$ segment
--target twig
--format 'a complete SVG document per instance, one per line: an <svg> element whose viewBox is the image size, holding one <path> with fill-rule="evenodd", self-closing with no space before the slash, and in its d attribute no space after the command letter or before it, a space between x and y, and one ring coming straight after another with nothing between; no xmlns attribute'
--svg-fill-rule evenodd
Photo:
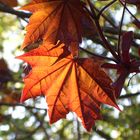
<svg viewBox="0 0 140 140"><path fill-rule="evenodd" d="M43 130L47 139L48 140L50 140L50 136L47 131L45 127L43 126L42 125L42 130Z"/></svg>
<svg viewBox="0 0 140 140"><path fill-rule="evenodd" d="M81 50L93 56L97 57L101 59L105 59L111 61L117 62L115 59L107 57L100 55L96 54L85 49L81 47L80 48Z"/></svg>
<svg viewBox="0 0 140 140"><path fill-rule="evenodd" d="M103 43L104 43L104 47L108 50L110 51L110 52L118 62L119 60L119 58L115 51L113 50L108 42L105 37L102 30L97 17L91 2L89 1L91 0L87 0L88 3L90 7L91 11L91 13L88 9L86 10L90 13L92 14L90 14L93 19L94 20L99 34L101 39L102 39Z"/></svg>
<svg viewBox="0 0 140 140"><path fill-rule="evenodd" d="M122 5L126 7L125 8L132 17L138 22L140 22L132 13L125 5L126 4L122 4L124 3L120 0L119 0Z"/></svg>
<svg viewBox="0 0 140 140"><path fill-rule="evenodd" d="M111 5L115 3L117 0L114 0L112 1L105 6L101 9L97 16L97 18L101 18L100 17L104 11L108 9Z"/></svg>
<svg viewBox="0 0 140 140"><path fill-rule="evenodd" d="M123 9L123 11L122 16L119 29L119 33L118 44L118 54L120 57L120 50L121 52L120 47L120 43L122 31L123 22L125 13L126 5L126 1Z"/></svg>
<svg viewBox="0 0 140 140"><path fill-rule="evenodd" d="M25 107L27 109L31 109L42 110L46 111L48 110L44 108L43 110L43 108L39 108L31 106L27 106L23 104L15 103L10 103L0 102L0 106L7 106L11 107L9 106L14 107L18 107L16 106Z"/></svg>
<svg viewBox="0 0 140 140"><path fill-rule="evenodd" d="M112 140L112 138L107 134L102 131L101 131L95 127L93 129L98 135L107 140Z"/></svg>
<svg viewBox="0 0 140 140"><path fill-rule="evenodd" d="M103 12L101 15L113 28L117 28L117 26L106 16ZM97 9L93 4L93 6L97 13L98 12L99 13L100 12L99 9Z"/></svg>
<svg viewBox="0 0 140 140"><path fill-rule="evenodd" d="M117 35L119 34L119 33L118 29L117 29L110 27L104 27L103 30L104 32L114 35L112 34ZM134 33L134 38L136 39L140 39L140 34L136 33ZM126 32L126 30L122 30L122 33Z"/></svg>
<svg viewBox="0 0 140 140"><path fill-rule="evenodd" d="M12 8L5 5L1 3L0 4L0 11L12 14L17 16L23 19L28 18L31 16L31 13L28 13L20 11L15 10Z"/></svg>
<svg viewBox="0 0 140 140"><path fill-rule="evenodd" d="M139 92L132 94L128 94L120 96L119 99L131 98L136 96L140 95L140 92Z"/></svg>
<svg viewBox="0 0 140 140"><path fill-rule="evenodd" d="M77 125L77 140L81 140L80 128L80 124L78 120L79 119L76 119Z"/></svg>

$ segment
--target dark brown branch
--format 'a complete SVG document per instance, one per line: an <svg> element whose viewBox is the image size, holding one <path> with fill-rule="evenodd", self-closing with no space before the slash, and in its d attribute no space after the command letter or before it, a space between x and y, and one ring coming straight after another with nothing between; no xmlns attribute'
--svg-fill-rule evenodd
<svg viewBox="0 0 140 140"><path fill-rule="evenodd" d="M138 22L140 21L135 17L135 14L134 16L130 10L129 10L125 4L126 3L124 3L120 0L119 0L122 5L123 6L124 6L127 11L134 19L135 20Z"/></svg>
<svg viewBox="0 0 140 140"><path fill-rule="evenodd" d="M119 34L119 30L111 27L104 27L103 30L104 32L114 35L118 35ZM136 33L134 33L134 38L136 39L140 39L140 34ZM125 31L126 33L126 30L122 30L122 35Z"/></svg>
<svg viewBox="0 0 140 140"><path fill-rule="evenodd" d="M104 11L105 13L105 9L106 10L118 0L114 0L110 2L105 6L101 9L97 16L98 17L100 17L101 16Z"/></svg>
<svg viewBox="0 0 140 140"><path fill-rule="evenodd" d="M95 9L94 9L93 5L90 0L87 0L87 2L90 8L90 12L88 9L86 9L89 14L90 14L91 18L93 18L93 19L95 22L96 27L98 31L98 33L101 39L104 44L104 47L108 50L109 50L112 55L113 57L114 55L114 57L118 62L119 60L119 58L115 51L113 50L110 44L104 35L104 34L101 27L98 19L96 15Z"/></svg>
<svg viewBox="0 0 140 140"><path fill-rule="evenodd" d="M20 106L21 107L25 107L27 109L32 109L41 110L48 111L44 108L43 110L43 108L39 108L31 106L27 106L23 104L15 103L10 103L0 102L0 106L14 107Z"/></svg>
<svg viewBox="0 0 140 140"><path fill-rule="evenodd" d="M140 95L140 92L139 92L132 94L128 94L120 96L119 99L122 99L135 97L139 95Z"/></svg>
<svg viewBox="0 0 140 140"><path fill-rule="evenodd" d="M5 5L1 3L0 4L0 11L3 12L12 14L18 16L20 18L24 19L25 18L29 18L31 15L31 13L29 13L21 11L14 10L14 9Z"/></svg>
<svg viewBox="0 0 140 140"><path fill-rule="evenodd" d="M112 27L117 28L117 26L106 16L103 12L101 15ZM93 5L94 8L99 15L100 10L98 9Z"/></svg>
<svg viewBox="0 0 140 140"><path fill-rule="evenodd" d="M125 1L125 6L123 8L123 11L120 23L119 32L118 45L118 55L121 56L120 52L121 50L120 43L121 45L121 40L122 30L124 18L125 14L125 9L126 11L125 7L126 7L126 3Z"/></svg>
<svg viewBox="0 0 140 140"><path fill-rule="evenodd" d="M15 15L19 17L20 18L25 19L23 18L28 18L33 14L25 12L16 10L10 7L6 6L1 3L0 4L0 11L3 12ZM104 32L109 33L116 35L118 34L118 29L115 29L116 27L115 28L107 27L102 29L104 29ZM136 33L134 33L134 38L136 39L140 39L140 35ZM121 31L124 32L125 32L125 30Z"/></svg>
<svg viewBox="0 0 140 140"><path fill-rule="evenodd" d="M107 140L113 140L110 136L102 131L98 130L96 127L92 129L98 134L98 135Z"/></svg>
<svg viewBox="0 0 140 140"><path fill-rule="evenodd" d="M107 57L100 55L96 54L85 49L81 47L80 48L81 50L93 56L93 57L97 57L104 60L107 60L116 62L116 60L112 58Z"/></svg>
<svg viewBox="0 0 140 140"><path fill-rule="evenodd" d="M81 140L81 139L80 126L80 124L78 120L79 119L76 119L77 123L77 140Z"/></svg>

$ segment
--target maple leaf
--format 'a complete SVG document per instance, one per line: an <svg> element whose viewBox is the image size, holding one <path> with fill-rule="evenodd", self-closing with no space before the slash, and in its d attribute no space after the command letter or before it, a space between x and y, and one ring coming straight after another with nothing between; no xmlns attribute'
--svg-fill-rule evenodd
<svg viewBox="0 0 140 140"><path fill-rule="evenodd" d="M17 4L17 0L0 0L0 4L2 1L3 4L13 7L17 6L18 2Z"/></svg>
<svg viewBox="0 0 140 140"><path fill-rule="evenodd" d="M79 47L79 42L81 42L82 26L81 28L82 24L84 24L93 23L86 11L85 13L83 3L79 1L81 0L55 0L51 1L43 0L34 0L30 3L20 9L25 10L27 10L33 13L26 28L27 32L23 44L21 48L24 48L30 44L35 42L40 39L43 39L54 44L59 40L67 46L73 46L74 43L76 48Z"/></svg>
<svg viewBox="0 0 140 140"><path fill-rule="evenodd" d="M113 64L107 63L103 64L102 67L107 68L116 69L118 74L119 74L119 76L115 83L113 85L116 90L116 95L117 99L119 97L124 84L125 80L130 73L135 73L133 72L137 73L140 72L139 68L140 64L140 62L138 61L135 60L137 59L132 59L129 52L133 41L133 32L131 31L127 32L126 32L122 35L121 39L120 48L120 60L117 64Z"/></svg>
<svg viewBox="0 0 140 140"><path fill-rule="evenodd" d="M38 48L31 51L23 55L18 57L18 58L23 60L30 64L32 68L31 72L24 78L25 86L22 93L21 102L22 102L30 98L34 98L42 95L46 97L46 101L48 105L48 112L51 124L62 118L65 118L67 114L71 111L76 113L81 120L84 127L85 127L89 132L97 119L101 119L100 111L100 107L101 103L108 104L112 106L118 107L115 101L114 91L111 86L111 81L104 71L100 68L99 61L93 58L75 58L70 54L62 58L63 52L64 44L60 44L60 41L53 47L48 44L43 44Z"/></svg>

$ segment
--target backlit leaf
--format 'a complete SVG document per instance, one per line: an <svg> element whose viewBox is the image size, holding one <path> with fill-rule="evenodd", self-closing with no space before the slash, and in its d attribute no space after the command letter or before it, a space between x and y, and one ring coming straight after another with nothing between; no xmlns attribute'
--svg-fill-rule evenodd
<svg viewBox="0 0 140 140"><path fill-rule="evenodd" d="M23 7L22 6L22 10L27 10L33 13L33 14L30 19L29 23L26 29L27 31L24 42L22 46L22 48L24 48L30 44L35 42L40 39L43 39L54 44L59 40L67 46L73 46L73 41L75 44L76 49L81 41L82 30L81 26L84 25L90 24L90 26L92 22L90 18L88 17L89 15L85 12L83 4L80 0L67 0L69 1L63 0L55 0L51 1L43 0L33 0L31 3Z"/></svg>
<svg viewBox="0 0 140 140"><path fill-rule="evenodd" d="M57 43L57 45L53 47L49 44L43 44L38 48L31 51L23 55L18 57L18 58L23 60L30 64L32 68L31 72L24 78L25 86L22 93L21 102L22 102L30 98L35 98L42 95L45 96L48 107L48 111L51 124L57 121L62 118L65 118L69 112L75 112L77 116L81 119L83 126L89 131L90 131L96 120L101 118L100 111L102 103L107 104L113 106L118 107L115 101L114 91L111 86L112 81L110 79L100 67L98 59L92 58L73 58L70 54L64 57L63 57L63 50L64 44Z"/></svg>

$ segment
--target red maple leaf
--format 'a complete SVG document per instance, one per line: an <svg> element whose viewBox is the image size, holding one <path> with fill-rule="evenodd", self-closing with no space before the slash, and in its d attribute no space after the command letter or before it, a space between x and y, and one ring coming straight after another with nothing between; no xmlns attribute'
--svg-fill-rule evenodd
<svg viewBox="0 0 140 140"><path fill-rule="evenodd" d="M26 27L27 33L25 37L24 42L22 46L22 48L24 48L29 45L39 40L40 39L56 44L58 40L59 40L67 46L74 46L75 44L75 48L79 47L79 43L81 42L82 28L82 24L87 25L93 23L86 11L84 9L84 4L79 0L55 0L51 1L43 0L33 0L31 3L23 7L22 6L22 10L27 10L33 13L33 14L30 19L28 26Z"/></svg>
<svg viewBox="0 0 140 140"><path fill-rule="evenodd" d="M115 83L112 85L115 87L116 91L116 95L117 99L119 97L124 84L125 80L130 73L135 73L133 72L137 73L140 72L139 68L140 64L140 62L135 60L136 59L132 59L130 55L130 51L129 53L132 44L133 38L133 32L131 31L127 32L125 32L122 36L120 46L120 60L117 64L113 64L107 63L103 64L102 67L107 68L109 68L116 69L118 74L119 74L119 76Z"/></svg>
<svg viewBox="0 0 140 140"><path fill-rule="evenodd" d="M21 102L22 102L30 98L35 98L38 96L44 95L46 99L48 106L48 112L51 124L62 118L65 118L69 112L75 112L77 116L81 119L83 126L89 131L90 131L96 120L101 118L100 111L102 103L107 104L113 106L118 107L115 101L115 97L113 88L111 86L112 81L110 79L102 69L101 69L99 60L92 58L75 58L69 53L63 53L64 44L57 43L56 45L48 44L50 43L45 43L38 48L31 51L23 55L18 57L26 62L31 65L32 69L30 73L24 78L25 86L22 93ZM62 56L65 54L65 57Z"/></svg>

